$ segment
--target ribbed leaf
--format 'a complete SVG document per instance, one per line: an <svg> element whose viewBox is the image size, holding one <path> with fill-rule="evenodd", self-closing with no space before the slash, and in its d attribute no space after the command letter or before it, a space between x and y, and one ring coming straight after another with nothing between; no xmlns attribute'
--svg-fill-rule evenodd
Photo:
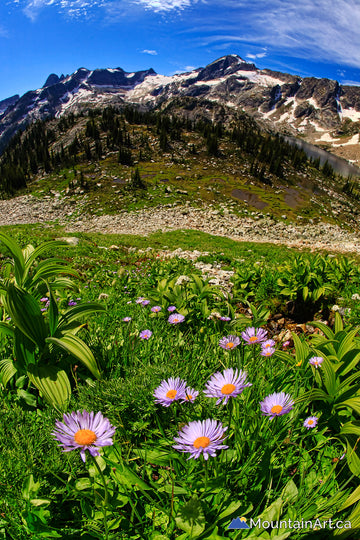
<svg viewBox="0 0 360 540"><path fill-rule="evenodd" d="M323 364L321 366L324 376L324 382L326 389L330 396L334 397L338 389L339 385L339 381L336 377L335 371L329 359L325 355Z"/></svg>
<svg viewBox="0 0 360 540"><path fill-rule="evenodd" d="M56 278L51 281L51 286L53 290L60 290L65 289L78 290L78 288L72 280L68 278L60 276Z"/></svg>
<svg viewBox="0 0 360 540"><path fill-rule="evenodd" d="M52 337L55 333L57 328L59 316L59 312L56 300L54 295L48 283L47 283L49 295L49 322L50 334Z"/></svg>
<svg viewBox="0 0 360 540"><path fill-rule="evenodd" d="M79 319L79 317L87 316L95 312L101 312L99 311L105 312L107 308L103 305L98 303L92 302L94 303L81 304L72 307L65 312L60 318L58 326L58 330L62 330L66 329L69 324Z"/></svg>
<svg viewBox="0 0 360 540"><path fill-rule="evenodd" d="M47 342L56 345L66 351L70 355L84 364L97 379L100 379L101 377L96 361L91 351L87 345L80 339L74 335L66 334L68 335L63 336L60 338L50 337L46 339Z"/></svg>
<svg viewBox="0 0 360 540"><path fill-rule="evenodd" d="M349 350L342 358L343 365L340 367L338 373L342 375L346 375L348 373L357 365L360 360L360 349L358 348Z"/></svg>
<svg viewBox="0 0 360 540"><path fill-rule="evenodd" d="M35 352L36 346L33 341L29 339L17 328L15 328L14 352L17 369L22 372L26 371L28 364L36 364L36 359Z"/></svg>
<svg viewBox="0 0 360 540"><path fill-rule="evenodd" d="M360 397L355 397L348 400L338 403L333 407L338 408L340 408L347 407L352 409L359 414L360 414Z"/></svg>
<svg viewBox="0 0 360 540"><path fill-rule="evenodd" d="M42 279L47 280L54 277L61 275L70 275L78 278L78 273L68 265L63 264L63 261L59 259L48 259L41 262L37 267L35 274L32 276L31 280L34 284L37 280Z"/></svg>
<svg viewBox="0 0 360 540"><path fill-rule="evenodd" d="M343 322L341 317L339 313L337 312L335 312L335 319L334 330L335 334L343 330Z"/></svg>
<svg viewBox="0 0 360 540"><path fill-rule="evenodd" d="M301 395L300 397L295 399L295 403L300 403L310 401L320 401L331 402L331 398L327 393L320 389L313 389Z"/></svg>
<svg viewBox="0 0 360 540"><path fill-rule="evenodd" d="M26 291L17 287L13 284L9 284L6 300L6 308L13 322L24 335L25 335L42 349L45 344L45 339L48 333L38 302Z"/></svg>
<svg viewBox="0 0 360 540"><path fill-rule="evenodd" d="M337 352L337 357L341 360L345 354L351 350L355 346L354 341L354 339L359 330L358 326L347 333L343 340L342 340Z"/></svg>
<svg viewBox="0 0 360 540"><path fill-rule="evenodd" d="M25 263L22 251L21 249L12 238L1 232L0 233L0 240L9 250L11 255L14 260L14 273L17 284L21 286L24 273L25 269Z"/></svg>
<svg viewBox="0 0 360 540"><path fill-rule="evenodd" d="M360 459L357 450L355 446L356 442L352 445L348 438L346 441L347 443L347 449L346 456L347 462L351 472L356 476L359 477L360 475Z"/></svg>
<svg viewBox="0 0 360 540"><path fill-rule="evenodd" d="M30 380L39 391L47 402L51 405L60 409L66 409L70 399L71 393L70 383L67 375L65 371L52 365L40 366L32 365L28 367L28 375Z"/></svg>
<svg viewBox="0 0 360 540"><path fill-rule="evenodd" d="M355 421L353 422L348 422L342 426L340 433L340 435L355 435L360 438L360 421Z"/></svg>
<svg viewBox="0 0 360 540"><path fill-rule="evenodd" d="M29 270L36 258L49 249L61 246L63 247L69 245L65 242L61 241L52 241L46 242L42 244L36 248L26 254L25 259L25 276L27 276Z"/></svg>
<svg viewBox="0 0 360 540"><path fill-rule="evenodd" d="M333 340L334 338L334 334L330 328L326 325L323 323L316 321L312 321L310 324L315 327L320 329L329 340Z"/></svg>
<svg viewBox="0 0 360 540"><path fill-rule="evenodd" d="M5 335L9 337L14 337L14 330L9 324L4 322L0 322L0 335Z"/></svg>
<svg viewBox="0 0 360 540"><path fill-rule="evenodd" d="M3 384L4 388L10 380L17 372L17 370L12 359L8 358L7 358L0 361L0 377L1 383Z"/></svg>

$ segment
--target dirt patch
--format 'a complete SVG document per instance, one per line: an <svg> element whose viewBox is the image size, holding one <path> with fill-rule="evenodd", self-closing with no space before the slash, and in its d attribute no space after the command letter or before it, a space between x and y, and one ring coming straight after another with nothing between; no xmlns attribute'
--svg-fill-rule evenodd
<svg viewBox="0 0 360 540"><path fill-rule="evenodd" d="M269 204L263 201L255 194L251 193L238 189L234 189L231 193L232 196L238 199L245 201L252 206L253 206L258 209L261 210L267 206Z"/></svg>
<svg viewBox="0 0 360 540"><path fill-rule="evenodd" d="M285 188L284 201L290 208L295 209L302 205L303 202L304 204L304 200L296 189L292 188Z"/></svg>

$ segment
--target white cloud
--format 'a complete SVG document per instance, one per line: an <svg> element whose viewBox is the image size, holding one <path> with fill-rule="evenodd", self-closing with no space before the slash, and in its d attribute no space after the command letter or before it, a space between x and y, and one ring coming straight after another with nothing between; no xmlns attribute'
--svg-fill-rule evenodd
<svg viewBox="0 0 360 540"><path fill-rule="evenodd" d="M167 12L175 10L182 10L190 6L195 2L191 0L134 0L134 3L144 6L147 9L151 10L155 12Z"/></svg>
<svg viewBox="0 0 360 540"><path fill-rule="evenodd" d="M158 54L156 50L151 50L145 49L140 52L151 55L156 55Z"/></svg>
<svg viewBox="0 0 360 540"><path fill-rule="evenodd" d="M319 60L333 62L360 67L360 3L356 0L303 0L299 2L292 0L255 0L221 0L221 14L216 17L199 19L192 22L195 29L203 34L202 45L217 45L222 42L235 43L241 42L260 45L277 52L311 60ZM217 0L207 0L208 5L218 5Z"/></svg>
<svg viewBox="0 0 360 540"><path fill-rule="evenodd" d="M97 7L105 7L106 1L104 0L25 0L23 10L25 14L30 20L35 21L41 10L50 6L56 6L61 12L65 13L71 17L76 18L82 16L86 17L89 13L89 11ZM19 4L18 0L16 3Z"/></svg>
<svg viewBox="0 0 360 540"><path fill-rule="evenodd" d="M246 59L247 58L254 60L261 58L263 58L267 56L267 52L261 52L263 53L252 54L250 53L246 55Z"/></svg>

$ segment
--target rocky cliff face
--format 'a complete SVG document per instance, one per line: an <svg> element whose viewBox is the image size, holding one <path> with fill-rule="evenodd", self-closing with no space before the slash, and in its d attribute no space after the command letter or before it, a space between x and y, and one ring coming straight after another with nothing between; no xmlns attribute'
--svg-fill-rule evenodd
<svg viewBox="0 0 360 540"><path fill-rule="evenodd" d="M242 110L260 119L276 130L302 136L310 142L331 144L336 152L337 147L348 146L347 151L359 154L355 160L360 160L359 142L355 135L360 132L358 121L360 117L360 87L342 86L336 81L311 77L305 78L266 69L260 70L252 63L248 63L237 55L228 55L192 72L167 76L158 75L151 69L127 74L122 68L88 70L82 67L69 76L50 75L41 89L29 92L20 98L16 95L0 103L0 153L14 133L36 119L51 116L60 116L70 111L77 112L82 108L125 103L138 104L146 108L162 107L175 98L197 98L201 109L201 101L212 102L232 112ZM352 138L339 141L335 137L341 130L344 120L351 121L355 127L351 132Z"/></svg>

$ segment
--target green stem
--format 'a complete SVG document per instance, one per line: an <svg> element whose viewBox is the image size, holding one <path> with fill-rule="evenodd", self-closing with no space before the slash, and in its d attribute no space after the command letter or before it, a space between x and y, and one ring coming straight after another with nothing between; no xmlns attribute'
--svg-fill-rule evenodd
<svg viewBox="0 0 360 540"><path fill-rule="evenodd" d="M103 510L104 522L105 540L108 540L109 535L107 521L107 515L106 508L108 500L108 492L106 482L103 473L96 460L95 457L90 454L90 458L91 458L100 476L102 483L104 487L105 496L103 500Z"/></svg>

